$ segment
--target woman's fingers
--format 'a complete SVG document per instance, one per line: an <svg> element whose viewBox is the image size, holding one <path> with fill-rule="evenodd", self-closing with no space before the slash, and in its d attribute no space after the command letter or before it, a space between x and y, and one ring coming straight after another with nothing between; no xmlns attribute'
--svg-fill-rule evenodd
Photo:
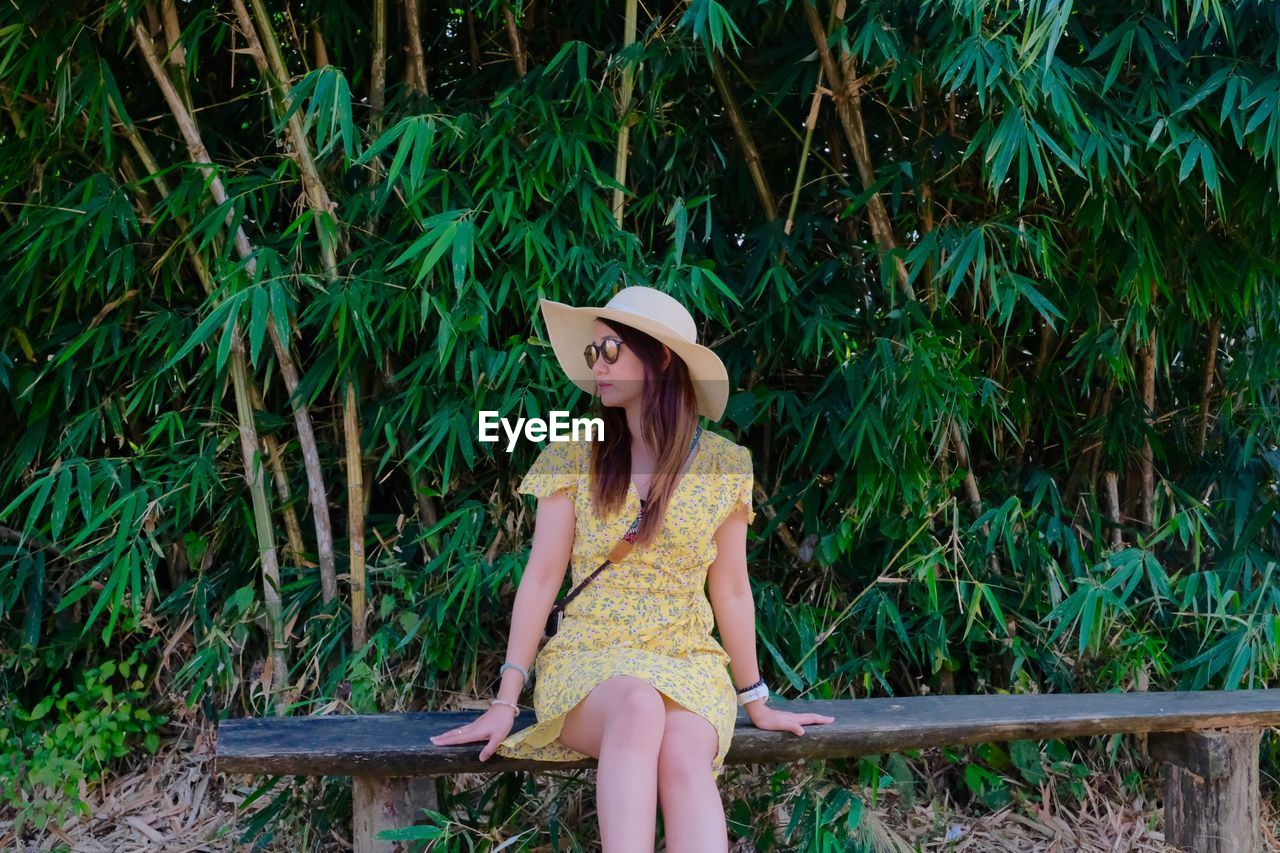
<svg viewBox="0 0 1280 853"><path fill-rule="evenodd" d="M468 742L475 739L472 735L471 726L467 725L462 727L448 731L438 735L434 735L429 738L435 745L443 745Z"/></svg>
<svg viewBox="0 0 1280 853"><path fill-rule="evenodd" d="M505 738L506 734L489 728L478 727L473 723L429 738L434 745L441 746L474 742L483 740L487 741L480 754L480 760L484 760L495 753L497 746Z"/></svg>
<svg viewBox="0 0 1280 853"><path fill-rule="evenodd" d="M827 715L808 713L806 714L791 714L790 721L794 725L787 729L798 735L803 736L805 732L801 724L824 724L834 722L834 717Z"/></svg>

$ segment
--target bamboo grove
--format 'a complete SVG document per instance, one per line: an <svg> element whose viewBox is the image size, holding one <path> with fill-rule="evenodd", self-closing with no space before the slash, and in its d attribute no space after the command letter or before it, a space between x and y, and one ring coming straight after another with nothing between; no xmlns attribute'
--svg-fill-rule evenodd
<svg viewBox="0 0 1280 853"><path fill-rule="evenodd" d="M5 805L39 820L77 783L156 743L169 725L224 716L413 709L491 693L534 509L513 487L538 448L505 454L475 440L478 409L531 417L592 402L559 376L536 311L537 297L601 304L624 280L669 290L707 320L699 337L723 356L735 385L720 430L753 449L759 512L749 543L763 669L785 697L1263 686L1280 666L1277 540L1280 115L1280 19L1263 3L739 0L652 4L489 0L451 5L424 0L20 3L0 8L0 175L4 183L0 380L9 402L0 416L0 735L6 740ZM88 744L47 734L74 720L103 736ZM75 714L89 694L117 715Z"/></svg>

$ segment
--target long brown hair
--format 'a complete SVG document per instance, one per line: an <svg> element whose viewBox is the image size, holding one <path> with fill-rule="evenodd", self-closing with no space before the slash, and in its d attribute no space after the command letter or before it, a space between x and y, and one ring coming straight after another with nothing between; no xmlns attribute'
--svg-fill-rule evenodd
<svg viewBox="0 0 1280 853"><path fill-rule="evenodd" d="M608 325L639 359L644 367L641 428L645 444L654 451L656 457L641 524L637 532L635 546L647 544L656 537L685 462L698 420L696 393L686 363L673 351L665 370L662 366L664 352L662 343L644 332L611 319L596 318ZM595 444L591 456L592 505L603 516L619 512L625 503L631 476L631 434L624 408L603 406L597 397L598 415L604 422L604 440Z"/></svg>

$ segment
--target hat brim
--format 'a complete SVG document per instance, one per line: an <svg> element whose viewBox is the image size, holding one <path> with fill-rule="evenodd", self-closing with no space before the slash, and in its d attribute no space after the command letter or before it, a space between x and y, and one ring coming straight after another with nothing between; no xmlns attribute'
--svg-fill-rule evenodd
<svg viewBox="0 0 1280 853"><path fill-rule="evenodd" d="M685 340L659 321L624 310L601 307L577 307L542 298L539 303L552 348L561 367L573 383L593 397L598 393L593 369L587 365L582 350L595 337L594 322L597 317L627 325L646 333L665 344L686 363L695 388L699 412L713 421L720 421L727 403L729 388L727 370L717 355L707 347Z"/></svg>

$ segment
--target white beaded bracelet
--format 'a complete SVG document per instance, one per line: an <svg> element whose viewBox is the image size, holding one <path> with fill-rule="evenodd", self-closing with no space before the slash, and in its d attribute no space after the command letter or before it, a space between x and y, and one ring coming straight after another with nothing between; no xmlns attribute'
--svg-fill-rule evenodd
<svg viewBox="0 0 1280 853"><path fill-rule="evenodd" d="M499 704L508 706L515 710L517 715L520 713L520 709L517 704L504 700L495 698L490 700L491 707L493 705Z"/></svg>

